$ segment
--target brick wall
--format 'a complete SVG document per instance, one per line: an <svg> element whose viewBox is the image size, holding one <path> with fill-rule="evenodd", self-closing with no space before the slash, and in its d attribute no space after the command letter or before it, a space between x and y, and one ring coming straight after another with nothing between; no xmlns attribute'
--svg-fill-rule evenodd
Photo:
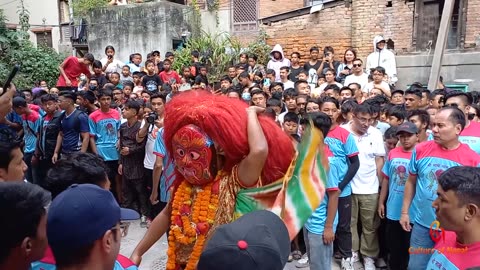
<svg viewBox="0 0 480 270"><path fill-rule="evenodd" d="M414 2L405 3L405 0L392 0L392 7L386 7L387 0L352 0L352 46L358 49L360 57L366 57L373 49L373 39L375 35L383 35L385 39L392 39L395 43L395 50L398 52L411 51L413 24Z"/></svg>
<svg viewBox="0 0 480 270"><path fill-rule="evenodd" d="M476 0L469 0L467 10L466 27L465 46L466 48L475 47L475 44L480 42L480 1Z"/></svg>
<svg viewBox="0 0 480 270"><path fill-rule="evenodd" d="M297 9L304 7L304 0L258 0L259 2L259 18L262 18L278 14Z"/></svg>
<svg viewBox="0 0 480 270"><path fill-rule="evenodd" d="M327 8L319 12L312 14L308 14L291 18L286 20L271 23L269 26L265 25L262 26L269 38L267 41L269 45L281 44L283 48L285 55L289 57L292 52L299 52L302 57L302 62L308 58L309 50L313 45L322 48L329 45L335 49L335 53L337 60L341 59L346 48L350 47L351 41L351 20L352 12L350 8L346 8L343 4L332 8Z"/></svg>

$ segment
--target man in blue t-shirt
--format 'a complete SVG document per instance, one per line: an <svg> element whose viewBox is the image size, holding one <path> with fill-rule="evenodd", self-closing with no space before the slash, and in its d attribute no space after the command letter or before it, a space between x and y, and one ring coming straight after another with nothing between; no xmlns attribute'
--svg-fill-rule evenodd
<svg viewBox="0 0 480 270"><path fill-rule="evenodd" d="M328 270L332 268L333 246L333 241L335 237L335 230L337 226L338 218L337 211L338 199L340 192L338 188L338 182L340 170L336 165L338 163L330 163L329 173L326 180L326 193L320 205L315 211L305 224L304 236L306 243L310 269L315 270ZM308 114L315 127L320 129L325 136L329 131L331 124L331 118L324 113L318 112ZM325 154L329 159L334 158L332 153L327 145L324 146Z"/></svg>
<svg viewBox="0 0 480 270"><path fill-rule="evenodd" d="M24 149L24 160L28 168L26 174L26 180L32 183L37 183L38 180L36 176L36 164L32 164L32 160L36 146L37 140L37 135L39 130L41 119L39 113L29 108L26 101L23 97L15 97L12 102L14 111L22 117L22 121L24 136L24 140L25 144Z"/></svg>
<svg viewBox="0 0 480 270"><path fill-rule="evenodd" d="M88 116L85 113L75 108L76 94L68 91L60 93L58 100L60 109L64 110L64 117L61 123L61 129L58 135L56 147L52 159L52 163L56 163L60 154L67 156L79 151L86 152L88 148L89 138Z"/></svg>
<svg viewBox="0 0 480 270"><path fill-rule="evenodd" d="M459 135L465 127L466 121L464 113L456 107L446 107L437 112L434 120L432 129L434 140L418 144L413 151L408 168L410 174L405 186L400 221L402 228L406 231L411 231L410 247L415 248L419 248L430 249L434 247L434 242L431 237L430 229L436 219L436 214L432 204L437 197L437 193L438 179L442 173L452 167L461 166L472 166L476 167L480 166L480 156L464 144L459 141ZM431 253L426 254L410 254L408 269L426 269ZM412 200L417 212L414 216L410 217L409 212ZM414 225L412 230L411 222Z"/></svg>
<svg viewBox="0 0 480 270"><path fill-rule="evenodd" d="M154 166L153 176L152 193L150 198L152 204L160 203L159 211L161 211L167 204L169 200L170 196L168 188L172 185L173 180L175 179L174 166L173 160L169 156L165 145L164 134L164 128L162 127L158 131L154 147L153 152L156 157L156 160ZM160 191L160 198L158 198L158 191Z"/></svg>
<svg viewBox="0 0 480 270"><path fill-rule="evenodd" d="M104 90L99 93L97 97L100 104L100 108L89 115L90 145L93 153L98 154L105 162L109 170L108 176L112 183L112 191L116 197L120 202L121 190L121 179L118 175L118 167L119 153L117 149L117 144L119 140L120 118L120 114L118 110L110 108L112 97L112 92L108 90ZM122 149L121 152L124 156L129 153L129 149Z"/></svg>

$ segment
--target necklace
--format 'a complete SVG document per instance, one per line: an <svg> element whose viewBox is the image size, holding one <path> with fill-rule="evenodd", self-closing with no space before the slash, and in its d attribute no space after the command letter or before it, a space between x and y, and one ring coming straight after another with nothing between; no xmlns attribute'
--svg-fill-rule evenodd
<svg viewBox="0 0 480 270"><path fill-rule="evenodd" d="M176 253L179 245L194 245L192 253L189 258L185 270L195 270L204 246L207 235L213 225L219 201L219 187L220 179L224 173L219 172L215 180L203 186L194 186L184 180L180 185L175 193L172 204L171 223L171 232L168 238L168 249L167 253L168 257L167 266L166 270L177 270L179 266L176 261Z"/></svg>

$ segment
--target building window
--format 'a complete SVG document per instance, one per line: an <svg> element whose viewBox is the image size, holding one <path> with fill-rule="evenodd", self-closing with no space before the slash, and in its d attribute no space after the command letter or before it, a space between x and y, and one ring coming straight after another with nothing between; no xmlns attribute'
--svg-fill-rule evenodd
<svg viewBox="0 0 480 270"><path fill-rule="evenodd" d="M51 31L44 31L42 32L35 32L37 45L40 45L52 48L53 47L52 42L52 35Z"/></svg>
<svg viewBox="0 0 480 270"><path fill-rule="evenodd" d="M445 0L415 0L415 14L419 14L415 18L414 22L415 26L415 30L413 40L417 51L423 51L435 49L436 42ZM446 49L460 49L464 48L465 30L466 19L465 8L467 0L455 0L454 7L448 33Z"/></svg>
<svg viewBox="0 0 480 270"><path fill-rule="evenodd" d="M233 32L239 33L242 32L253 32L258 30L258 1L254 0L231 0L232 10Z"/></svg>

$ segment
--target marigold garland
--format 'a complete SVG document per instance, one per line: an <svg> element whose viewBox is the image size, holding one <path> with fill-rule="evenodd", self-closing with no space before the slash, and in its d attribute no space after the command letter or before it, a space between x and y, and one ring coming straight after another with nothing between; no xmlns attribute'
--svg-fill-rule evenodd
<svg viewBox="0 0 480 270"><path fill-rule="evenodd" d="M223 172L219 172L215 180L202 187L198 186L193 186L185 180L179 186L174 196L172 204L171 223L171 232L168 238L168 250L167 252L168 258L166 270L176 270L180 267L176 261L176 253L178 245L189 245L194 243L193 249L186 266L185 270L195 270L200 256L203 250L207 234L212 226L214 221L219 201L218 181L223 176ZM195 192L197 196L194 198Z"/></svg>

